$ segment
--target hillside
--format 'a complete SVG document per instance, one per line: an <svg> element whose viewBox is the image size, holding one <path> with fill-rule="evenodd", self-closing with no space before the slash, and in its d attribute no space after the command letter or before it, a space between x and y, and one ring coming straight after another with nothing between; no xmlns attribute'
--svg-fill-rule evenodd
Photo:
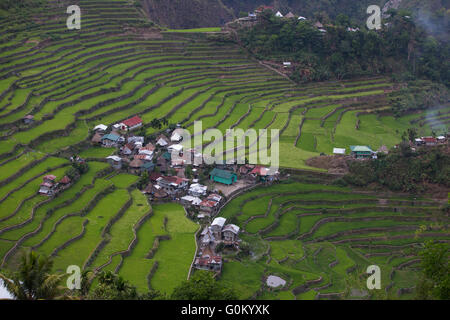
<svg viewBox="0 0 450 320"><path fill-rule="evenodd" d="M220 0L178 0L174 1L160 0L141 0L142 7L147 16L153 21L162 26L179 29L186 28L213 27L224 25L227 22L233 20L233 15L231 11L222 4Z"/></svg>
<svg viewBox="0 0 450 320"><path fill-rule="evenodd" d="M289 181L274 185L256 188L232 200L220 214L242 228L242 238L253 247L251 255L228 253L221 280L235 287L241 299L281 300L348 299L413 299L419 276L416 270L420 263L419 253L424 241L431 239L448 242L448 213L440 202L431 199L402 196L380 192L370 192L328 185L326 181L308 181L304 175L293 175ZM382 290L365 290L366 270L369 265L380 266ZM285 280L287 284L283 288L269 289L264 280L272 274Z"/></svg>
<svg viewBox="0 0 450 320"><path fill-rule="evenodd" d="M188 28L207 27L223 25L239 16L241 12L245 13L250 12L261 5L269 5L285 14L291 11L295 14L304 16L310 19L320 17L334 20L341 14L348 16L354 25L364 26L368 16L366 10L369 5L378 5L385 10L391 8L412 10L415 21L420 21L434 35L440 34L445 35L442 31L448 29L449 17L449 2L444 0L398 0L394 1L382 0L362 0L358 1L346 0L317 0L313 1L305 0L199 0L192 1L182 0L171 0L167 1L157 0L139 0L150 18L163 26L175 28Z"/></svg>
<svg viewBox="0 0 450 320"><path fill-rule="evenodd" d="M450 106L433 104L427 95L419 108L411 110L408 98L415 100L415 90L387 76L370 74L344 81L320 81L298 85L253 58L237 44L219 35L202 30L164 31L146 19L136 2L125 0L43 0L38 7L34 1L5 2L0 20L0 270L16 270L22 253L33 250L54 258L54 272L64 272L67 266L75 264L89 269L114 271L143 291L154 288L168 294L187 277L196 250L194 235L200 227L186 215L180 202L163 203L153 202L136 188L142 177L125 166L121 171L114 170L107 162L106 157L121 154L120 147L101 147L93 139L95 127L101 123L109 127L138 115L144 125L134 134L143 136L146 143L179 125L192 131L195 120L202 121L203 129L216 128L224 133L231 128L280 130L270 135L271 139L278 137L282 170L293 171L293 178L270 188L260 188L229 203L222 213L228 218L237 220L249 235L248 241L257 234L265 250L271 237L280 237L283 241L270 243L272 263L267 254L259 261L242 264L237 260L225 266L223 281L237 286L242 298L258 293L265 268L292 278L292 290L321 276L322 293L338 293L345 289L344 278L349 267L359 271L374 253L365 246L373 240L382 262L392 273L394 290L409 289L418 276L408 263L415 263L415 250L422 243L413 236L421 225L429 226L423 237L448 240L447 231L432 224L428 212L440 216L440 203L425 197L418 204L403 194L384 195L380 203L377 194L365 194L347 187L330 186L330 181L319 174L322 170L308 166L306 160L321 154L332 154L334 146L348 149L350 145L369 145L375 150L384 145L392 147L401 141L403 132L414 126L419 136L448 131ZM60 181L67 175L71 177L71 185L52 198L38 192L48 179ZM65 7L77 3L82 9L81 30L67 30ZM257 298L306 298L299 289L292 293L265 292ZM261 202L248 208L245 204L253 194ZM360 251L339 243L359 242ZM409 112L394 113L396 102ZM294 238L302 240L306 248L290 243ZM401 207L405 215L393 217L396 207ZM205 168L200 181L207 184L209 178ZM387 244L382 234L385 230L394 244ZM334 220L334 214L349 214L343 219ZM393 102L392 92L405 94ZM292 212L282 212L281 205L286 203ZM395 255L386 251L386 245L394 246ZM352 233L363 235L362 239L352 240ZM360 230L365 222L370 222L370 229ZM330 217L320 229L319 220ZM418 82L417 86L426 87L429 83ZM157 14L168 21L173 17ZM245 283L237 280L248 275ZM206 16L209 9L200 6ZM207 146L213 139L201 142Z"/></svg>

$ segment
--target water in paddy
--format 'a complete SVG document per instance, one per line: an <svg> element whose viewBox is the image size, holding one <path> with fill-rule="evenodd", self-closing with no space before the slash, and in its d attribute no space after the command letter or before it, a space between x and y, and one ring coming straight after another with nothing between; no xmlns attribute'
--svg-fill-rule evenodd
<svg viewBox="0 0 450 320"><path fill-rule="evenodd" d="M286 283L287 282L283 279L277 276L270 275L267 279L266 282L268 286L275 288L280 286L284 286Z"/></svg>

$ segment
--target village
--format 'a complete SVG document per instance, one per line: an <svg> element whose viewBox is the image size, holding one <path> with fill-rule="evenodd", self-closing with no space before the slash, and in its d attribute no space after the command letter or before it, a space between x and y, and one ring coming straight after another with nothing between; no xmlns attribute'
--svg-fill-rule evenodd
<svg viewBox="0 0 450 320"><path fill-rule="evenodd" d="M228 222L225 218L217 216L221 208L233 197L257 185L270 185L282 179L280 173L264 166L252 164L231 164L223 163L207 166L203 161L203 155L193 149L184 150L182 143L182 128L178 125L159 134L154 139L141 135L135 135L144 124L138 115L111 126L100 124L94 127L91 143L94 147L115 148L115 153L104 159L115 171L141 176L140 190L145 194L150 202L178 202L185 208L187 216L203 226L197 237L197 251L193 264L193 268L220 273L223 265L222 252L239 252L241 241L239 237L240 229L237 225ZM71 185L72 181L80 173L86 164L84 159L75 156L70 158L74 167L78 169L59 180L53 175L45 175L38 194L48 196L54 196ZM348 156L346 148L333 148L333 156L359 160L376 159L379 153L388 154L388 147L382 146L375 152L370 146L352 145ZM422 137L410 142L411 151L420 146L431 146L446 143L448 137L441 136L437 137Z"/></svg>
<svg viewBox="0 0 450 320"><path fill-rule="evenodd" d="M216 215L229 198L259 184L271 184L279 179L279 171L273 172L264 166L248 164L241 165L224 163L213 165L207 165L202 161L204 156L193 149L183 150L181 129L178 124L173 130L168 129L165 134L159 134L152 142L143 136L135 136L132 132L144 126L141 120L137 115L120 123L112 125L111 130L106 125L100 124L94 128L94 134L91 141L94 146L99 145L106 148L117 147L117 154L109 156L105 159L115 170L122 171L141 176L145 182L141 189L151 202L178 202L184 207L188 216L195 221L200 222L203 228L198 237L197 254L193 264L194 268L213 271L221 273L222 267L222 257L217 249L232 251L240 251L239 227L230 223L226 224L226 219Z"/></svg>

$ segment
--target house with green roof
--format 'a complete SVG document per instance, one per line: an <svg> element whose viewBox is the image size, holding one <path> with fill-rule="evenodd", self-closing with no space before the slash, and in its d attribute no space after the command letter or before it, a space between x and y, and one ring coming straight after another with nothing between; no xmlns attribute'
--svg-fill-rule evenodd
<svg viewBox="0 0 450 320"><path fill-rule="evenodd" d="M153 172L155 168L155 164L153 162L145 161L140 168L142 174L144 172L150 173Z"/></svg>
<svg viewBox="0 0 450 320"><path fill-rule="evenodd" d="M371 158L374 153L374 151L368 146L350 146L352 156L353 156L358 159L362 159Z"/></svg>
<svg viewBox="0 0 450 320"><path fill-rule="evenodd" d="M167 152L166 152L161 156L167 161L171 161L171 153Z"/></svg>
<svg viewBox="0 0 450 320"><path fill-rule="evenodd" d="M118 142L119 142L120 136L111 133L104 135L101 139L101 143L102 141L103 146L108 147L113 147L117 146Z"/></svg>
<svg viewBox="0 0 450 320"><path fill-rule="evenodd" d="M210 180L228 185L232 185L233 183L237 181L237 174L231 171L223 170L215 168L210 172Z"/></svg>

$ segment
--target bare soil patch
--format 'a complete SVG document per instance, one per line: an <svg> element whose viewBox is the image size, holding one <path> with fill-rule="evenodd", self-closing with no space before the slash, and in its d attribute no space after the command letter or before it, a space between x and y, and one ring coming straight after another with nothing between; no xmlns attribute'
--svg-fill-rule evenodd
<svg viewBox="0 0 450 320"><path fill-rule="evenodd" d="M347 161L352 158L348 156L319 156L307 160L306 163L309 166L328 170L329 173L336 174L348 174L348 166Z"/></svg>

